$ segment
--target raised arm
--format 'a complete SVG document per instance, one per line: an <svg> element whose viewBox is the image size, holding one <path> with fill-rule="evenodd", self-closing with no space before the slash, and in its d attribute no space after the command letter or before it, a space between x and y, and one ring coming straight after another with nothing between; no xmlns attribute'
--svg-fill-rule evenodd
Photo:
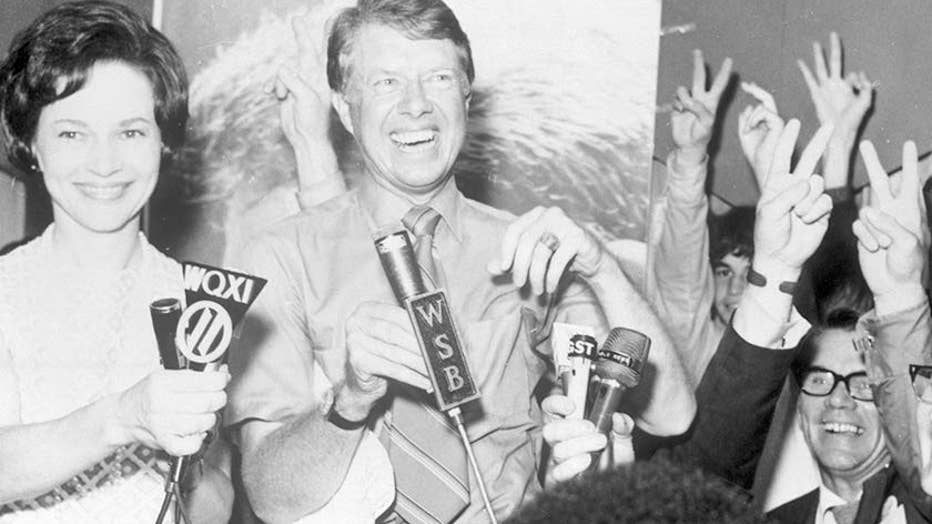
<svg viewBox="0 0 932 524"><path fill-rule="evenodd" d="M312 39L310 35L330 33L325 28L329 11L325 9L318 9L293 18L291 24L297 47L297 70L283 65L268 91L273 91L280 103L280 117L282 130L292 147L295 155L298 179L297 201L303 210L325 201L346 191L346 184L329 137L331 119L330 92L326 79L325 42Z"/></svg>
<svg viewBox="0 0 932 524"><path fill-rule="evenodd" d="M662 324L644 299L632 285L613 258L593 236L570 219L558 208L536 208L519 218L509 227L503 239L500 259L489 263L489 269L494 275L510 272L514 281L519 287L529 282L534 293L551 293L557 290L561 278L566 270L578 275L590 287L610 326L627 326L641 331L653 340L644 381L634 394L637 410L632 412L639 426L656 435L675 435L686 431L695 411L695 402L677 353Z"/></svg>
<svg viewBox="0 0 932 524"><path fill-rule="evenodd" d="M691 89L681 86L677 89L676 99L670 121L675 148L667 158L668 175L664 206L662 231L651 268L656 282L656 293L652 299L661 317L665 319L670 335L678 349L692 383L696 383L711 355L705 351L705 341L711 336L710 315L714 294L711 268L709 261L709 238L706 223L708 203L705 191L708 158L707 148L713 132L718 105L731 73L731 59L725 59L711 86L707 90L705 65L701 51L695 49L693 59L693 76Z"/></svg>
<svg viewBox="0 0 932 524"><path fill-rule="evenodd" d="M738 125L738 134L743 153L752 169L753 174L759 190L763 190L771 167L777 142L785 124L779 115L775 100L771 94L756 84L748 82L741 82L741 90L758 100L758 104L746 106L739 116Z"/></svg>
<svg viewBox="0 0 932 524"><path fill-rule="evenodd" d="M862 318L862 324L875 338L866 355L868 373L875 386L875 400L883 422L888 446L898 471L906 483L915 504L928 515L932 512L932 498L927 495L932 485L932 459L929 455L930 408L923 402L918 402L909 377L909 365L932 365L932 321L922 279L928 247L924 242L925 212L920 188L915 144L908 142L903 145L903 168L900 187L894 192L870 142L863 142L860 149L871 181L871 202L861 210L859 220L854 223L853 230L858 239L859 258L865 279L874 296L875 311Z"/></svg>
<svg viewBox="0 0 932 524"><path fill-rule="evenodd" d="M823 159L823 172L826 190L830 192L836 191L843 200L851 199L849 185L854 146L862 122L872 103L873 85L864 72L843 74L842 48L838 34L833 31L830 35L829 61L827 66L821 43L813 42L813 52L814 74L803 60L796 60L808 88L820 125L832 124L835 130L825 151Z"/></svg>
<svg viewBox="0 0 932 524"><path fill-rule="evenodd" d="M755 254L749 283L718 350L697 391L699 411L690 439L673 453L744 487L749 487L772 419L774 408L792 359L791 349L808 327L792 306L792 288L806 259L814 252L825 232L832 203L824 192L821 177L812 173L831 132L830 128L821 128L808 144L794 170L790 173L790 160L799 130L799 122L792 119L781 133L775 149L775 155L758 203L754 234Z"/></svg>

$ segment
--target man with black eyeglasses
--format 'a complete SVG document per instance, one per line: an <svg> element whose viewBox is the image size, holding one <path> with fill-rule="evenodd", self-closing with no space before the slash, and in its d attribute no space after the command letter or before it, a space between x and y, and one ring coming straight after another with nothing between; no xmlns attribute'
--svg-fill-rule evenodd
<svg viewBox="0 0 932 524"><path fill-rule="evenodd" d="M858 239L859 265L874 300L874 309L857 321L852 314L835 316L826 327L812 330L803 341L793 371L801 391L797 406L805 440L819 467L821 487L770 512L779 522L838 523L932 522L932 499L922 492L921 473L925 468L921 457L916 413L917 397L911 385L910 365L927 363L930 338L929 308L921 277L929 242L919 186L916 146L910 141L903 146L903 169L896 184L891 184L870 142L861 144L861 153L871 181L871 204L861 209L852 231Z"/></svg>
<svg viewBox="0 0 932 524"><path fill-rule="evenodd" d="M828 315L826 326L812 329L803 340L793 368L793 374L800 391L797 403L797 410L804 439L818 466L820 481L818 488L773 510L771 515L782 522L829 523L846 524L854 521L862 495L864 482L885 468L889 460L879 412L873 401L873 393L863 357L855 348L857 312L840 310ZM884 501L880 500L877 510L881 510Z"/></svg>

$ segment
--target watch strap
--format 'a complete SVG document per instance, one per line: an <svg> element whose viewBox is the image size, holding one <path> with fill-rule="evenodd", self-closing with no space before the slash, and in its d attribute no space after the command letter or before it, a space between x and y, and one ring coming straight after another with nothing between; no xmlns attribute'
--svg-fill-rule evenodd
<svg viewBox="0 0 932 524"><path fill-rule="evenodd" d="M747 280L749 284L759 287L766 287L768 283L767 278L762 274L754 270L752 265L748 270ZM792 296L795 292L797 286L797 282L785 281L781 281L777 287L779 291Z"/></svg>

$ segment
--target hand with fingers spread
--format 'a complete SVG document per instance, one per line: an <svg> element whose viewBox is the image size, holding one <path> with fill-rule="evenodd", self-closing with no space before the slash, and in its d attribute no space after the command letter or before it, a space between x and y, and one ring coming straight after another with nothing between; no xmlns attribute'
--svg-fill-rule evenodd
<svg viewBox="0 0 932 524"><path fill-rule="evenodd" d="M841 45L837 33L832 32L830 36L830 54L827 68L821 44L817 42L813 43L815 75L801 59L797 62L810 93L819 120L822 125L831 124L835 126L835 130L825 154L823 173L827 189L847 188L853 148L861 122L872 104L873 85L864 72L853 73L843 76L842 53Z"/></svg>
<svg viewBox="0 0 932 524"><path fill-rule="evenodd" d="M779 115L775 101L771 94L754 83L742 82L741 89L758 100L759 104L746 106L738 118L738 137L745 157L751 165L759 191L764 187L773 157L777 141L784 127L784 121Z"/></svg>
<svg viewBox="0 0 932 524"><path fill-rule="evenodd" d="M702 51L693 50L693 71L692 86L689 91L683 86L678 87L671 117L671 129L679 160L695 164L699 163L705 156L707 147L713 132L718 105L722 94L730 78L732 63L730 57L724 60L710 87L706 90L706 72Z"/></svg>
<svg viewBox="0 0 932 524"><path fill-rule="evenodd" d="M812 173L832 133L832 126L822 126L814 135L800 157L794 170L790 172L791 158L800 128L799 121L794 119L788 122L779 137L770 171L758 202L754 236L755 255L753 262L754 269L769 279L794 281L805 262L817 248L825 233L832 204L831 200L824 192L823 179Z"/></svg>
<svg viewBox="0 0 932 524"><path fill-rule="evenodd" d="M510 272L514 283L520 288L529 282L535 294L551 293L557 289L562 276L568 269L585 278L594 276L602 266L605 255L603 247L593 235L578 225L558 207L543 208L539 206L521 216L508 227L502 241L500 259L491 261L486 269L495 276Z"/></svg>
<svg viewBox="0 0 932 524"><path fill-rule="evenodd" d="M859 149L868 173L871 186L871 202L862 209L852 228L858 240L858 252L862 272L875 298L875 304L878 314L889 314L914 304L908 298L922 299L923 295L921 277L925 262L925 251L923 247L925 234L924 202L919 185L917 151L914 143L910 140L903 145L902 160L903 164L902 177L897 193L893 193L888 176L879 161L875 149L869 141L863 141Z"/></svg>
<svg viewBox="0 0 932 524"><path fill-rule="evenodd" d="M374 403L386 394L388 378L428 391L432 388L426 367L407 313L403 308L393 305L371 302L365 302L360 304L348 318L345 325L345 339L347 354L345 383L336 396L335 406L339 414L346 419L356 421L365 419Z"/></svg>
<svg viewBox="0 0 932 524"><path fill-rule="evenodd" d="M297 44L297 71L287 66L282 67L274 81L266 86L267 91L274 91L274 95L281 101L281 122L283 131L293 146L302 146L312 140L327 140L329 130L330 110L329 96L330 92L326 77L325 56L325 42L312 40L311 35L319 34L325 23L322 10L316 10L313 17L309 12L295 16L291 21L292 31Z"/></svg>
<svg viewBox="0 0 932 524"><path fill-rule="evenodd" d="M160 448L174 456L190 455L198 451L208 432L217 422L216 412L225 406L227 399L224 389L231 378L225 367L219 371L163 370L155 371L118 396L118 418L132 440L141 442L151 447Z"/></svg>
<svg viewBox="0 0 932 524"><path fill-rule="evenodd" d="M858 127L871 105L873 85L864 72L852 73L843 77L842 50L838 34L833 31L830 35L830 51L828 68L826 65L822 47L819 42L813 42L813 51L815 75L803 60L797 62L809 90L820 124L833 124L836 128L832 139L840 139L851 143L855 140Z"/></svg>
<svg viewBox="0 0 932 524"><path fill-rule="evenodd" d="M575 410L574 402L564 395L552 395L544 400L542 404L545 420L542 432L543 438L550 448L550 458L547 466L544 484L547 489L557 483L572 479L587 469L592 461L592 453L604 451L610 440L604 435L598 432L593 424L586 420L565 418ZM601 470L633 462L634 458L631 436L635 424L629 415L615 412L612 419L613 424L611 437L612 453L602 453Z"/></svg>
<svg viewBox="0 0 932 524"><path fill-rule="evenodd" d="M281 67L275 79L266 86L267 91L273 93L280 102L280 118L282 130L295 152L299 186L302 191L312 190L324 184L345 187L329 138L331 108L330 103L330 91L326 77L325 42L312 39L312 35L329 33L324 29L329 12L324 9L317 9L310 13L305 13L294 17L291 21L292 29L297 45L297 70L286 65ZM313 200L325 200L331 196L329 193Z"/></svg>

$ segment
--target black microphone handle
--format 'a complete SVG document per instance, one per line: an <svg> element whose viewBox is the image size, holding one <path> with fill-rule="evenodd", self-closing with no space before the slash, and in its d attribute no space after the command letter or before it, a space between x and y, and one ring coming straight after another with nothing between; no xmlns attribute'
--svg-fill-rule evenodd
<svg viewBox="0 0 932 524"><path fill-rule="evenodd" d="M179 300L175 298L166 298L153 301L150 305L150 313L154 332L160 357L162 368L172 370L185 369L176 347L175 340L176 329L181 315L181 305Z"/></svg>
<svg viewBox="0 0 932 524"><path fill-rule="evenodd" d="M175 298L167 298L154 301L150 305L150 311L153 327L163 369L174 370L184 369L182 360L177 351L175 341L175 335L181 312L181 305L179 300ZM185 457L174 456L172 459L169 480L166 484L166 491L171 490L175 484L180 483L185 467Z"/></svg>

